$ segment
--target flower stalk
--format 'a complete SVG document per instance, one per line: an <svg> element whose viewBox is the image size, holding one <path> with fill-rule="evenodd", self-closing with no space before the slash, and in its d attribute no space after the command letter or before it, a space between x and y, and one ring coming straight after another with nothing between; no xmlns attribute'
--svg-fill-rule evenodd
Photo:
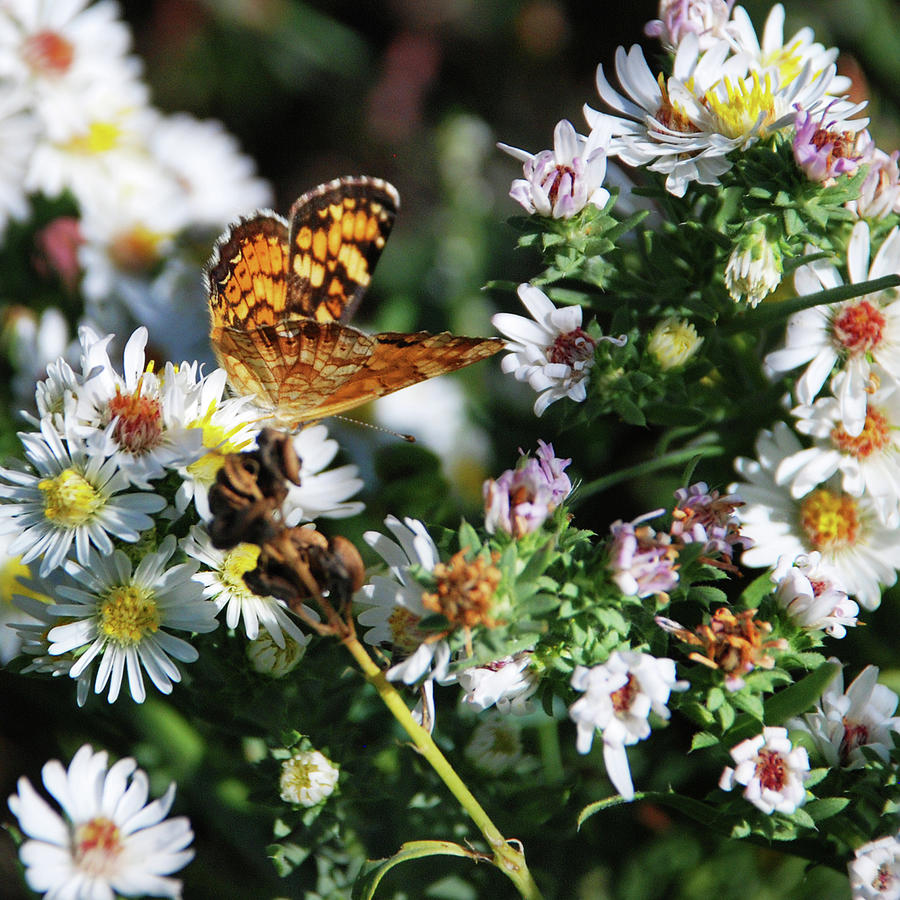
<svg viewBox="0 0 900 900"><path fill-rule="evenodd" d="M431 736L413 717L404 699L371 657L355 635L347 635L341 641L357 663L366 679L376 690L384 703L412 740L416 748L432 767L481 832L490 847L494 865L512 881L524 900L539 900L542 895L527 866L524 853L504 836L437 746Z"/></svg>

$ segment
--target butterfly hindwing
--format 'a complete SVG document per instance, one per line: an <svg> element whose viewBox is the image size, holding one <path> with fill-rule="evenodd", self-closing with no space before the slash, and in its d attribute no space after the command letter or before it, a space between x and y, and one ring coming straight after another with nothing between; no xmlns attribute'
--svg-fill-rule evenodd
<svg viewBox="0 0 900 900"><path fill-rule="evenodd" d="M294 204L290 212L289 261L287 312L313 318L320 322L347 321L358 306L370 282L372 273L390 232L399 208L399 196L393 186L383 180L361 176L336 179L302 195Z"/></svg>

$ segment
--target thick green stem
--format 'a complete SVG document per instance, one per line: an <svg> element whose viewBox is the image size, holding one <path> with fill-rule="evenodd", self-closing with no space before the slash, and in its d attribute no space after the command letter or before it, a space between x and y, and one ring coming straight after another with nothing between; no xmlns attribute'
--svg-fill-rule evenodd
<svg viewBox="0 0 900 900"><path fill-rule="evenodd" d="M542 896L527 867L524 854L505 839L432 739L430 734L415 721L403 698L389 681L355 636L349 636L342 640L360 667L368 682L374 686L382 700L410 737L421 755L426 759L469 815L482 833L492 852L495 864L515 885L521 896L527 900L541 900Z"/></svg>

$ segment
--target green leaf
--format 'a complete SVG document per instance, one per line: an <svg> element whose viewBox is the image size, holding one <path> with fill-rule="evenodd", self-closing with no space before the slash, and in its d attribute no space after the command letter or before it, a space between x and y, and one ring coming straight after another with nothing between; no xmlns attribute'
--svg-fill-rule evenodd
<svg viewBox="0 0 900 900"><path fill-rule="evenodd" d="M390 869L401 863L436 855L463 857L478 862L493 862L491 857L471 850L453 842L429 840L405 842L398 852L386 859L367 861L353 885L351 896L352 900L372 900L379 883Z"/></svg>
<svg viewBox="0 0 900 900"><path fill-rule="evenodd" d="M767 725L782 725L789 719L809 710L821 696L823 692L832 681L841 668L839 663L826 662L817 669L807 675L801 680L771 697L765 704L765 721Z"/></svg>
<svg viewBox="0 0 900 900"><path fill-rule="evenodd" d="M845 797L831 797L822 799L811 801L803 807L812 820L817 823L833 816L844 810L850 803L850 799Z"/></svg>

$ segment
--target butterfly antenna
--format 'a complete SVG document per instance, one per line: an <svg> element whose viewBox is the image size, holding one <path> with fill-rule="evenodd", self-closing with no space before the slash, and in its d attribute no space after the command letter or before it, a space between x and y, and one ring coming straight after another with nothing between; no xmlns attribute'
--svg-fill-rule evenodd
<svg viewBox="0 0 900 900"><path fill-rule="evenodd" d="M370 429L399 438L409 443L416 443L416 438L411 434L402 433L373 424L359 420L339 415L334 415L333 418L358 426Z"/></svg>

